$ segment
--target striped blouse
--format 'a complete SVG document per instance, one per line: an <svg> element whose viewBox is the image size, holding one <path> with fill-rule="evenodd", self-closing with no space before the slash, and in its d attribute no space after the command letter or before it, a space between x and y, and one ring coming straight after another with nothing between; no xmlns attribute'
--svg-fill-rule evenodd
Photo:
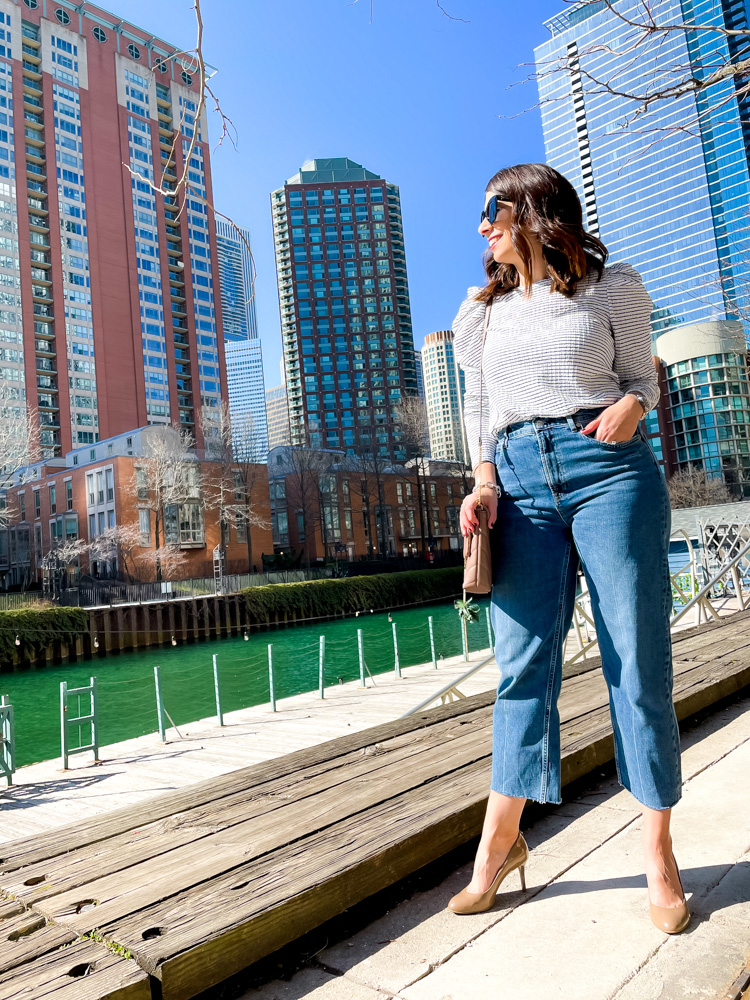
<svg viewBox="0 0 750 1000"><path fill-rule="evenodd" d="M611 405L632 389L642 392L651 410L659 398L658 376L651 357L650 316L653 305L638 272L626 262L606 266L599 280L595 270L579 283L572 299L552 291L550 277L534 282L530 299L518 288L493 301L482 362L481 345L485 304L474 299L481 289L470 287L453 325L455 356L465 375L465 424L473 468L479 462L480 360L484 378L482 412L482 461L494 462L498 435L510 423L540 417L568 416L580 408Z"/></svg>

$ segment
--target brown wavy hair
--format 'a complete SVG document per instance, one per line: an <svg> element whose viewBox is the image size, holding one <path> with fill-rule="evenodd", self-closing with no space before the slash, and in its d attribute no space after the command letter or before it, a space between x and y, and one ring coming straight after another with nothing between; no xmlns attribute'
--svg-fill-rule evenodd
<svg viewBox="0 0 750 1000"><path fill-rule="evenodd" d="M552 289L570 297L574 296L578 282L594 269L599 280L609 253L602 241L584 230L581 202L573 185L560 173L546 164L531 163L511 166L500 170L489 181L486 191L499 196L501 200L513 202L510 233L512 245L520 257L528 274L532 272L532 249L525 233L531 233L540 239L548 277L552 278ZM488 301L520 286L519 273L515 265L497 263L489 250L483 259L488 282L477 297L478 301ZM531 284L524 290L527 297L531 296Z"/></svg>

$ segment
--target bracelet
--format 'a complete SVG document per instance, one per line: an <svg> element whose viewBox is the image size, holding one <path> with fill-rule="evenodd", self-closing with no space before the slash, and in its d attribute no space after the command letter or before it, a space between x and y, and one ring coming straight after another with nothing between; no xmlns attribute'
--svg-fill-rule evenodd
<svg viewBox="0 0 750 1000"><path fill-rule="evenodd" d="M479 493L482 488L486 488L491 489L495 491L499 498L501 494L501 487L495 483L487 481L487 482L475 484L472 490L472 493Z"/></svg>

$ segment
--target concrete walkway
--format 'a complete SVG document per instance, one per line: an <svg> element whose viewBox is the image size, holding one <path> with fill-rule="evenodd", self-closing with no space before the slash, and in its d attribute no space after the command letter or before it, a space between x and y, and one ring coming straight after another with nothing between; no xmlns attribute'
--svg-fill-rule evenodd
<svg viewBox="0 0 750 1000"><path fill-rule="evenodd" d="M316 954L314 967L305 968L288 982L275 981L242 993L244 1000L518 1000L529 998L569 1000L723 1000L732 996L730 988L750 962L750 826L747 803L750 769L750 702L749 698L717 713L682 737L684 794L673 815L673 844L694 919L686 932L670 938L650 924L640 838L641 817L634 799L609 778L523 829L532 852L526 872L528 892L521 894L518 873L511 874L491 913L460 917L444 909L449 898L469 882L470 865L460 868L439 885L411 897L355 935Z"/></svg>

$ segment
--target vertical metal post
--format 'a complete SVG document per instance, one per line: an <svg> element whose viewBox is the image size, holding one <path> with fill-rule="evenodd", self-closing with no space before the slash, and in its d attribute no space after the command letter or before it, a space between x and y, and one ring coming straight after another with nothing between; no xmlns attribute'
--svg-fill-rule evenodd
<svg viewBox="0 0 750 1000"><path fill-rule="evenodd" d="M361 686L365 688L365 674L364 663L363 640L362 629L357 630L358 647L359 663Z"/></svg>
<svg viewBox="0 0 750 1000"><path fill-rule="evenodd" d="M488 637L488 648L492 649L494 645L492 629L491 623L490 612L489 608L485 608L486 621Z"/></svg>
<svg viewBox="0 0 750 1000"><path fill-rule="evenodd" d="M156 700L159 733L161 742L166 743L166 731L164 715L164 709L160 679L160 667L155 664L154 669Z"/></svg>
<svg viewBox="0 0 750 1000"><path fill-rule="evenodd" d="M319 694L321 699L324 699L324 691L325 681L324 677L325 669L325 636L321 635L319 638Z"/></svg>
<svg viewBox="0 0 750 1000"><path fill-rule="evenodd" d="M738 601L738 609L743 612L745 609L744 599L742 593L741 582L738 571L737 564L731 568L731 574L735 589L735 593Z"/></svg>
<svg viewBox="0 0 750 1000"><path fill-rule="evenodd" d="M392 622L392 627L394 651L394 664L396 677L401 678L402 675L400 665L397 632L397 626L395 622Z"/></svg>
<svg viewBox="0 0 750 1000"><path fill-rule="evenodd" d="M269 682L269 689L271 710L276 713L276 705L274 685L273 660L273 644L268 644L268 660Z"/></svg>
<svg viewBox="0 0 750 1000"><path fill-rule="evenodd" d="M6 777L8 786L12 785L12 776L15 770L15 743L14 720L14 711L7 695L2 695L0 699L0 706L3 710L0 714L2 721L2 728L0 732L0 738L2 745L0 756L0 773Z"/></svg>
<svg viewBox="0 0 750 1000"><path fill-rule="evenodd" d="M428 616L428 623L431 656L433 668L437 669L437 664L434 639L433 616Z"/></svg>
<svg viewBox="0 0 750 1000"><path fill-rule="evenodd" d="M464 662L468 662L468 648L467 625L465 619L461 619L461 630L462 642L463 658Z"/></svg>
<svg viewBox="0 0 750 1000"><path fill-rule="evenodd" d="M68 753L67 730L66 720L67 704L67 681L60 681L60 710L61 732L61 752L63 769L68 770Z"/></svg>
<svg viewBox="0 0 750 1000"><path fill-rule="evenodd" d="M217 654L213 654L213 670L216 706L218 726L223 727L224 725L223 716L221 704L220 687L219 679Z"/></svg>
<svg viewBox="0 0 750 1000"><path fill-rule="evenodd" d="M98 732L98 715L97 680L94 676L90 677L91 693L91 742L93 745L94 761L99 761Z"/></svg>

